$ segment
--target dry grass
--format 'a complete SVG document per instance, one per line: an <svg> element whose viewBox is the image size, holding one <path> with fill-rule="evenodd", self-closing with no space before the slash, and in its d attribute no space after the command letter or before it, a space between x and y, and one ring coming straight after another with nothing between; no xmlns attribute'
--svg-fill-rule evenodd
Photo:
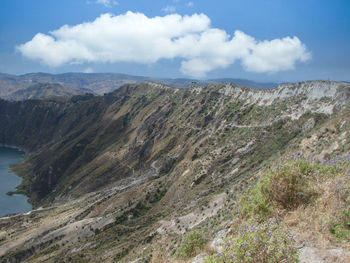
<svg viewBox="0 0 350 263"><path fill-rule="evenodd" d="M318 256L327 262L350 262L350 184L349 179L350 157L344 158L339 156L333 160L326 160L322 163L305 160L301 155L288 161L284 164L268 171L260 178L256 186L248 191L241 201L241 211L233 225L234 230L247 220L254 219L261 223L272 217L277 217L281 227L292 235L297 247L303 246L307 249L312 248ZM212 262L221 262L218 258Z"/></svg>
<svg viewBox="0 0 350 263"><path fill-rule="evenodd" d="M344 158L333 162L329 161L323 164L306 160L301 157L296 160L290 160L275 169L270 170L262 176L256 187L250 190L241 202L241 211L231 225L237 231L247 224L247 220L256 220L256 224L264 224L269 221L271 217L277 217L276 233L272 231L272 237L277 236L281 241L288 232L288 237L293 239L292 243L286 245L285 251L291 255L288 260L292 260L293 248L303 245L305 249L311 249L323 262L334 262L341 263L350 262L350 244L347 232L342 236L337 236L333 230L335 226L339 225L347 229L349 220L345 212L350 208L349 160ZM210 262L227 262L220 259L229 257L229 248L225 248L221 257L217 257L217 252L209 251L202 247L201 251L197 250L188 254L189 259L176 258L170 255L164 255L160 253L154 253L151 262L156 263L164 262L183 263L192 262L194 256L201 252L212 256L206 260ZM249 244L254 242L249 242L246 235L242 236L242 240L236 240L239 234L235 233L229 241L239 244L245 241ZM281 242L277 245L270 242L272 250L281 251ZM234 255L238 256L239 252L235 251ZM253 247L252 251L260 250ZM254 253L250 252L251 258Z"/></svg>
<svg viewBox="0 0 350 263"><path fill-rule="evenodd" d="M321 248L327 248L337 245L337 246L341 245L343 248L350 249L350 245L347 239L340 239L334 236L331 231L332 226L338 222L342 222L343 218L344 210L350 205L348 199L350 195L350 191L348 179L345 174L341 174L334 178L328 178L320 182L319 179L318 192L319 195L312 205L299 207L285 216L283 221L286 227L293 228L293 232L297 234L299 239L304 240L308 240L311 244Z"/></svg>

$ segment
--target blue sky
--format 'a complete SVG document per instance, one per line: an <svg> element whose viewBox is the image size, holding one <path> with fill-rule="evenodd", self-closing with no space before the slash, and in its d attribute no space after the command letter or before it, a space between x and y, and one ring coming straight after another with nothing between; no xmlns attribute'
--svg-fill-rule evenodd
<svg viewBox="0 0 350 263"><path fill-rule="evenodd" d="M315 79L350 80L350 0L229 0L225 1L183 0L133 0L0 0L0 72L19 74L34 72L60 73L65 72L114 72L155 77L236 78L245 78L260 81L293 81Z"/></svg>

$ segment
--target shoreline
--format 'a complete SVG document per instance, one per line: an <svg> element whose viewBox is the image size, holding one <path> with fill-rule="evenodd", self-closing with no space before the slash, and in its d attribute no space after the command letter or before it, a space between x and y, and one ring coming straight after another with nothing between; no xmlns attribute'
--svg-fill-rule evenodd
<svg viewBox="0 0 350 263"><path fill-rule="evenodd" d="M20 151L24 152L24 154L27 154L27 151L20 147L14 145L10 145L2 143L0 143L0 147L8 147L6 148L16 149Z"/></svg>
<svg viewBox="0 0 350 263"><path fill-rule="evenodd" d="M17 185L14 187L16 188L5 193L8 196L23 196L26 198L26 202L30 205L30 210L26 212L22 212L12 213L8 215L6 215L0 216L0 218L6 217L7 216L11 216L19 214L26 213L33 211L34 208L31 202L29 202L30 198L30 196L29 196L18 189L18 188L23 182L24 178L17 173L16 172L13 168L12 166L18 164L23 161L24 157L27 153L27 151L26 151L21 148L17 146L0 143L0 147L18 150L21 153L19 154L23 154L23 159L18 162L11 164L8 165L9 171L11 171L12 175L17 177L21 179L21 182Z"/></svg>

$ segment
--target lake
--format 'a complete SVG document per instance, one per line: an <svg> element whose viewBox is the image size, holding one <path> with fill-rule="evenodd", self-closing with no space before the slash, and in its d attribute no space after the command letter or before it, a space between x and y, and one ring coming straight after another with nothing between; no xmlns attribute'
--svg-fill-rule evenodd
<svg viewBox="0 0 350 263"><path fill-rule="evenodd" d="M17 163L23 160L24 156L24 152L18 149L0 146L0 217L9 214L26 212L32 210L32 207L27 201L28 198L24 195L17 195L17 194L10 196L5 193L11 191L15 191L17 186L21 183L22 179L10 170L10 165Z"/></svg>

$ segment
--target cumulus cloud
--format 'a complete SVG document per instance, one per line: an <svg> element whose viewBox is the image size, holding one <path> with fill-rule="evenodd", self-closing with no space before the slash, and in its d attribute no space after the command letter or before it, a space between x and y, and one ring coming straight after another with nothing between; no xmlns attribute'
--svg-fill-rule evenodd
<svg viewBox="0 0 350 263"><path fill-rule="evenodd" d="M72 26L65 25L58 29L45 34L39 33L35 35L33 39L16 47L25 57L36 60L53 67L57 67L66 64L80 64L92 62L103 62L107 63L124 62L131 62L147 64L154 63L161 59L171 59L178 58L182 60L180 69L184 74L195 77L203 77L207 73L214 69L227 67L239 60L246 71L254 72L274 72L293 69L297 63L309 60L311 56L306 47L296 36L270 40L259 41L241 31L237 31L231 36L223 30L211 27L209 18L203 14L194 14L190 16L183 16L176 14L172 14L150 18L141 13L128 12L117 16L110 14L104 14L92 21Z"/></svg>
<svg viewBox="0 0 350 263"><path fill-rule="evenodd" d="M83 73L93 73L94 72L93 68L89 67L85 69L84 68Z"/></svg>
<svg viewBox="0 0 350 263"><path fill-rule="evenodd" d="M167 6L161 10L164 12L167 13L172 13L176 12L176 7L174 6L168 6L170 5Z"/></svg>
<svg viewBox="0 0 350 263"><path fill-rule="evenodd" d="M286 70L293 69L296 62L298 61L305 62L311 58L311 54L307 52L306 48L297 37L286 37L282 39L275 39L271 41L263 41L258 43L254 40L254 45L249 55L242 58L243 65L248 71L259 72L273 72Z"/></svg>
<svg viewBox="0 0 350 263"><path fill-rule="evenodd" d="M113 5L118 5L118 2L114 0L96 0L96 3L101 4L102 4L107 7L111 7Z"/></svg>

